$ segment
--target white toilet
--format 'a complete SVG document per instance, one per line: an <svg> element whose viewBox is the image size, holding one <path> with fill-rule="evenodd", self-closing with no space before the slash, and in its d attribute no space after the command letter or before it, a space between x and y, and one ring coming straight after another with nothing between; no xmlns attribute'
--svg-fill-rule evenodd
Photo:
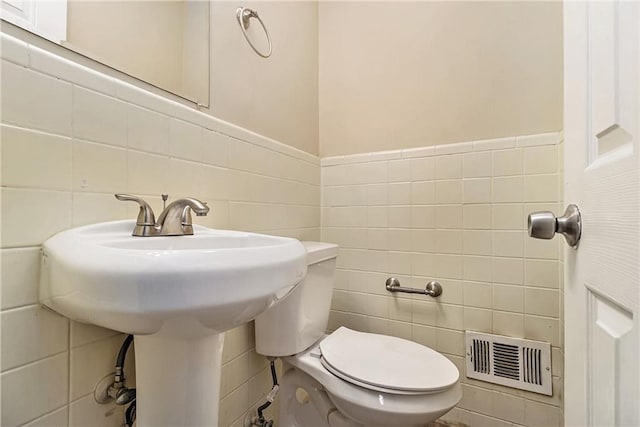
<svg viewBox="0 0 640 427"><path fill-rule="evenodd" d="M449 411L459 402L462 396L458 370L454 364L441 354L427 347L408 340L376 334L364 333L340 327L330 335L326 335L338 250L337 245L303 241L307 250L308 270L305 280L282 301L256 318L256 351L262 355L283 357L283 373L280 381L279 426L286 427L423 426Z"/></svg>

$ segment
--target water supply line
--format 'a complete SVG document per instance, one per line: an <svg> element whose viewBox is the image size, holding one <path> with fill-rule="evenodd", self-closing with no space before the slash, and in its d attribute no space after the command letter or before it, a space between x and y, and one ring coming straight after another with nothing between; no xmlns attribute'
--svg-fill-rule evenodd
<svg viewBox="0 0 640 427"><path fill-rule="evenodd" d="M277 358L273 357L266 357L270 362L270 367L272 378L272 382L273 384L271 390L266 397L266 402L261 405L257 408L257 417L253 417L250 421L250 426L255 427L273 427L273 420L266 420L263 413L274 401L279 389L279 387L275 365ZM245 423L247 422L245 419Z"/></svg>

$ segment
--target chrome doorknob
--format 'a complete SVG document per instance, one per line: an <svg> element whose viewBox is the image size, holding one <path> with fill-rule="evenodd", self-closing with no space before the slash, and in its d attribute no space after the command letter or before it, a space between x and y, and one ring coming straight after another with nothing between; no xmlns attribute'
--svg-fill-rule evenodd
<svg viewBox="0 0 640 427"><path fill-rule="evenodd" d="M528 215L528 233L530 237L542 239L552 239L557 232L563 235L568 245L573 248L577 248L581 235L581 216L577 205L571 204L566 209L563 215L559 217L555 217L554 213L549 211L534 212Z"/></svg>

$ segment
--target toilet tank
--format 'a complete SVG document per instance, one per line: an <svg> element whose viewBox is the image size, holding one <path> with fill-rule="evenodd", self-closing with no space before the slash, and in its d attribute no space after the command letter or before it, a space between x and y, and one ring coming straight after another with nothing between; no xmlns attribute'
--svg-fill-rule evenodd
<svg viewBox="0 0 640 427"><path fill-rule="evenodd" d="M307 250L307 258L308 266L307 273L302 282L281 301L258 316L255 321L256 352L268 356L286 356L296 354L306 349L322 337L327 328L329 314L334 283L338 246L334 244L315 242L302 242Z"/></svg>

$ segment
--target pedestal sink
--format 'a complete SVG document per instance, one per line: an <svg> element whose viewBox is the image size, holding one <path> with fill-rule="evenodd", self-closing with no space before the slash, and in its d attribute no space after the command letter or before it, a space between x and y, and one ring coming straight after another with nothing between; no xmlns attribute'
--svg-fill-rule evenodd
<svg viewBox="0 0 640 427"><path fill-rule="evenodd" d="M218 424L218 413L221 361L224 331L251 320L283 297L300 282L306 273L305 248L295 239L232 231L214 230L194 225L194 236L150 237L131 237L135 221L114 221L81 227L61 232L45 242L43 249L40 297L42 303L70 319L120 331L135 336L137 404L137 423L138 427L161 426L214 426Z"/></svg>

